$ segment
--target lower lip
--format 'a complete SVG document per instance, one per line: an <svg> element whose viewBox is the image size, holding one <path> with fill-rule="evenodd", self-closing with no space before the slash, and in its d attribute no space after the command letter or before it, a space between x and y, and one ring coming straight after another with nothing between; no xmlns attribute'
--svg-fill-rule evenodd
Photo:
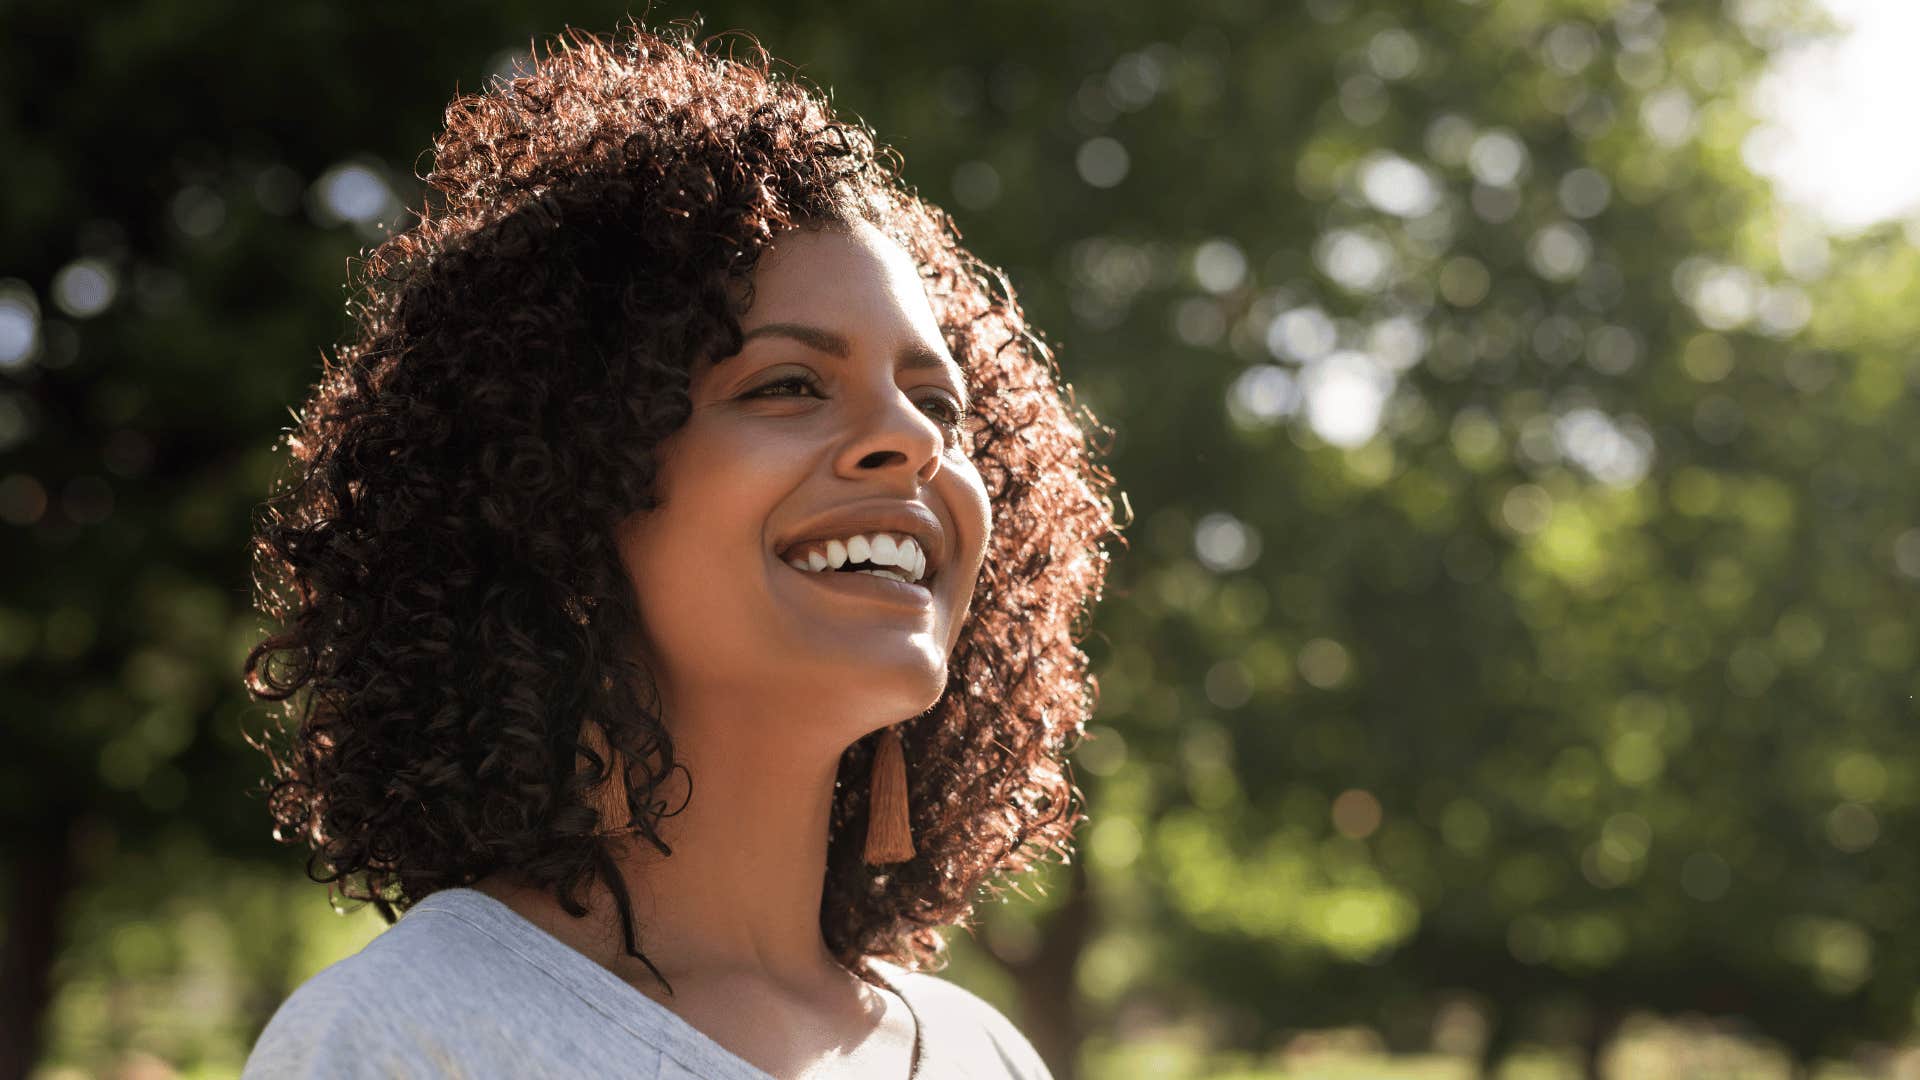
<svg viewBox="0 0 1920 1080"><path fill-rule="evenodd" d="M930 589L924 585L909 583L875 575L856 572L799 570L789 564L781 562L787 569L811 580L818 586L845 596L860 598L919 608L932 608L933 598Z"/></svg>

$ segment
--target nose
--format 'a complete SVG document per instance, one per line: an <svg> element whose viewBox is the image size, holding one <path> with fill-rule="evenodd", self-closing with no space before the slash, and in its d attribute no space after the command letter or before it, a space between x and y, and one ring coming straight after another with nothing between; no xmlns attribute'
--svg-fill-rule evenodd
<svg viewBox="0 0 1920 1080"><path fill-rule="evenodd" d="M919 484L930 483L939 472L946 437L939 424L902 390L890 383L869 398L868 403L854 411L855 429L838 455L838 472L851 479L869 480L880 474L897 473L903 476L917 476Z"/></svg>

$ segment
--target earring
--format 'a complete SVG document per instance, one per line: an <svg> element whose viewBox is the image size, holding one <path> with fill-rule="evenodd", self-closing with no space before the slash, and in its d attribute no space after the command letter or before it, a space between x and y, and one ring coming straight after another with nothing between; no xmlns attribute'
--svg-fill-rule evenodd
<svg viewBox="0 0 1920 1080"><path fill-rule="evenodd" d="M872 764L868 830L864 856L866 862L873 865L906 861L914 856L908 808L907 781L901 737L895 725L883 730Z"/></svg>

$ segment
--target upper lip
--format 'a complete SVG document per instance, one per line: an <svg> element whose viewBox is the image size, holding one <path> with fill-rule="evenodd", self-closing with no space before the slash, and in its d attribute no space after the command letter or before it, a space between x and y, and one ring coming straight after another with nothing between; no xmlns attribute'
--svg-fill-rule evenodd
<svg viewBox="0 0 1920 1080"><path fill-rule="evenodd" d="M926 581L930 581L944 562L946 554L946 536L940 521L932 511L919 503L897 502L859 504L840 508L810 520L797 528L776 549L783 561L788 551L797 545L818 540L840 539L879 532L901 533L913 537L921 548L927 563Z"/></svg>

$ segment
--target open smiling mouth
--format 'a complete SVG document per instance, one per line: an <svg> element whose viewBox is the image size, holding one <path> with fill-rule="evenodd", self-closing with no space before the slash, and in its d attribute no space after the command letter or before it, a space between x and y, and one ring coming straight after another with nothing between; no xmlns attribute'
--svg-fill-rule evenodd
<svg viewBox="0 0 1920 1080"><path fill-rule="evenodd" d="M816 583L843 595L870 598L928 608L933 600L930 585L939 568L929 558L922 538L891 531L877 531L838 538L805 541L789 546L777 556L794 571L815 579Z"/></svg>
<svg viewBox="0 0 1920 1080"><path fill-rule="evenodd" d="M923 584L904 581L887 573L856 570L802 570L783 562L789 571L812 580L815 585L840 595L885 601L919 607L931 607L933 598L931 590Z"/></svg>

